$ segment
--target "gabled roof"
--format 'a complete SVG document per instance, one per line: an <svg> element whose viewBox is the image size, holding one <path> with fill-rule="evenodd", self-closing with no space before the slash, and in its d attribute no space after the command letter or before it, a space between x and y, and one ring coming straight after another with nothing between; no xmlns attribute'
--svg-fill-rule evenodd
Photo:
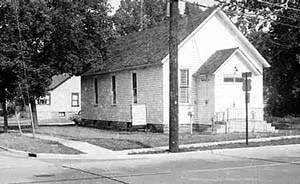
<svg viewBox="0 0 300 184"><path fill-rule="evenodd" d="M232 22L226 15L223 11L217 11L217 12L223 19L227 25L229 25L232 30L236 36L238 38L244 43L249 51L253 53L254 57L256 57L259 62L265 67L270 67L270 65L265 59L258 51L250 42L242 33Z"/></svg>
<svg viewBox="0 0 300 184"><path fill-rule="evenodd" d="M161 65L167 59L169 48L168 42L169 22L165 20L162 24L152 28L120 37L107 46L107 58L102 65L83 74L85 76L108 73L148 66ZM220 16L234 33L245 45L258 61L260 63L265 67L269 67L269 64L254 47L245 37L222 11L216 8L210 8L192 17L183 17L179 22L179 30L178 35L179 43L179 47L184 44L184 40L187 40L205 24L212 16L216 15Z"/></svg>
<svg viewBox="0 0 300 184"><path fill-rule="evenodd" d="M237 48L232 48L228 49L220 50L217 51L209 57L207 61L202 65L201 66L195 74L212 74L231 56L239 49Z"/></svg>
<svg viewBox="0 0 300 184"><path fill-rule="evenodd" d="M48 90L52 90L56 88L62 84L67 80L70 78L71 78L71 76L67 74L63 74L59 75L56 75L52 77L52 82L48 88Z"/></svg>
<svg viewBox="0 0 300 184"><path fill-rule="evenodd" d="M169 47L168 43L169 31L169 22L165 20L161 25L148 29L138 32L123 36L115 40L112 44L108 45L107 50L107 58L102 66L99 68L94 69L87 72L83 75L90 75L113 72L123 70L146 66L161 65L161 61L168 55ZM215 8L210 8L192 17L187 16L180 19L179 24L179 34L178 32L179 43L181 42L190 34L210 15L211 15Z"/></svg>
<svg viewBox="0 0 300 184"><path fill-rule="evenodd" d="M205 63L201 65L201 66L193 75L213 74L215 74L229 61L232 56L238 54L242 59L245 63L255 75L262 74L242 51L241 49L237 48L231 48L229 49L217 50L216 52L211 55Z"/></svg>

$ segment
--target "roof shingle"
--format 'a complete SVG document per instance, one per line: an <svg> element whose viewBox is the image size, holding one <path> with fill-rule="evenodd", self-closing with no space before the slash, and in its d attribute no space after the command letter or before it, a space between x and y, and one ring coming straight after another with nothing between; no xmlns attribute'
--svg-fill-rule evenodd
<svg viewBox="0 0 300 184"><path fill-rule="evenodd" d="M70 75L66 74L62 74L60 75L56 75L52 77L52 82L48 88L48 90L52 90L56 88L62 84L63 83L70 78Z"/></svg>
<svg viewBox="0 0 300 184"><path fill-rule="evenodd" d="M217 51L209 57L207 61L202 65L201 66L195 74L210 74L214 73L227 59L239 48L232 48L228 49L220 50Z"/></svg>
<svg viewBox="0 0 300 184"><path fill-rule="evenodd" d="M169 26L167 20L160 25L152 28L137 32L121 37L117 39L111 44L107 48L107 60L105 60L102 66L89 71L83 75L92 75L102 73L107 73L142 66L161 64L162 59L168 55L169 44L168 41L168 34ZM205 20L216 8L210 8L192 17L184 17L180 19L179 24L179 34L178 32L179 43L181 42Z"/></svg>

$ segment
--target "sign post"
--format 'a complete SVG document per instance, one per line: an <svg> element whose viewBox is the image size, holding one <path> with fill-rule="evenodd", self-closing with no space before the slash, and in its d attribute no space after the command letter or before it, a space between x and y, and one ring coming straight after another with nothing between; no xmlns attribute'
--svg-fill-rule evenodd
<svg viewBox="0 0 300 184"><path fill-rule="evenodd" d="M244 92L245 90L245 97L246 113L246 145L248 145L248 104L250 101L250 94L251 93L247 92L251 90L251 79L247 79L252 76L252 73L250 72L244 72L246 73L242 73L242 76L244 80L243 81L243 86L242 88Z"/></svg>

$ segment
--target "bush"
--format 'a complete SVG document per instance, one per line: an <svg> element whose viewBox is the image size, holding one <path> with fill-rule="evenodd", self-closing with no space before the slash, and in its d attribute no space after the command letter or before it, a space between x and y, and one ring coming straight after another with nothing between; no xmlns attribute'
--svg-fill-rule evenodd
<svg viewBox="0 0 300 184"><path fill-rule="evenodd" d="M287 130L292 130L299 129L300 131L300 117L293 117L289 116L287 117L270 117L266 118L266 119L268 123L272 123L273 127L274 125L276 129Z"/></svg>
<svg viewBox="0 0 300 184"><path fill-rule="evenodd" d="M7 106L7 115L9 116L13 116L15 113L15 105L12 103L8 103ZM3 116L3 110L1 106L0 111L0 116Z"/></svg>

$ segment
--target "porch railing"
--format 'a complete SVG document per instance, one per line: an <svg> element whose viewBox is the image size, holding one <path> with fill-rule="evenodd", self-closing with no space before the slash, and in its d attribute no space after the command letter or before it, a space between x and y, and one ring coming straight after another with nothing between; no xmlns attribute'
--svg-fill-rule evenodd
<svg viewBox="0 0 300 184"><path fill-rule="evenodd" d="M216 112L215 115L215 121L222 121L239 120L244 120L246 115L245 108L229 108L224 112ZM248 116L249 120L256 121L262 121L264 120L263 113L263 108L249 108L248 112Z"/></svg>

